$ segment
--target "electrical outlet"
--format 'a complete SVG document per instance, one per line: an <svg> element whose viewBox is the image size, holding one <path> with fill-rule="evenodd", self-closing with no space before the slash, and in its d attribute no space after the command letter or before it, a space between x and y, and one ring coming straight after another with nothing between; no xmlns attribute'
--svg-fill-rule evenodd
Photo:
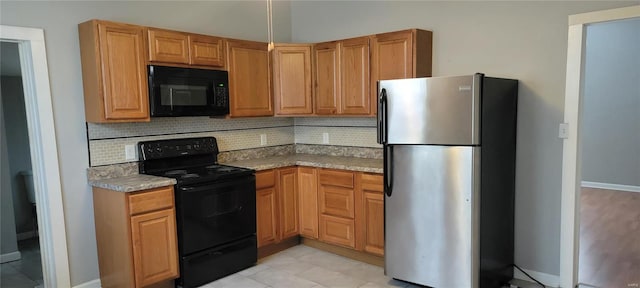
<svg viewBox="0 0 640 288"><path fill-rule="evenodd" d="M260 145L262 146L266 146L267 144L267 135L265 134L260 134Z"/></svg>
<svg viewBox="0 0 640 288"><path fill-rule="evenodd" d="M562 139L567 139L569 135L568 136L569 130L568 132L569 126L569 124L567 123L560 123L559 126L558 137Z"/></svg>
<svg viewBox="0 0 640 288"><path fill-rule="evenodd" d="M131 144L127 144L129 145L125 145L125 160L136 160L136 154L135 145Z"/></svg>
<svg viewBox="0 0 640 288"><path fill-rule="evenodd" d="M322 135L322 139L323 137L322 142L324 144L329 144L329 136L328 132L324 132Z"/></svg>

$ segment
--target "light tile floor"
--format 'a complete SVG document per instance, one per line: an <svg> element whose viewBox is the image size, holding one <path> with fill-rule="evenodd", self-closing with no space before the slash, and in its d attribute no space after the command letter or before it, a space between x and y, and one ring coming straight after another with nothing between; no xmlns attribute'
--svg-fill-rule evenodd
<svg viewBox="0 0 640 288"><path fill-rule="evenodd" d="M411 284L395 280L384 276L383 268L347 258L303 245L299 245L259 260L257 265L200 287L201 288L225 288L229 287L262 288L270 287L277 288L283 288L294 287L299 288L348 287L374 288L379 287L418 287Z"/></svg>
<svg viewBox="0 0 640 288"><path fill-rule="evenodd" d="M0 265L0 288L20 288L43 287L43 282L42 269L40 252L38 238L32 238L18 242L21 258L20 260L4 263Z"/></svg>
<svg viewBox="0 0 640 288"><path fill-rule="evenodd" d="M413 284L392 279L384 275L383 268L354 260L303 245L299 245L259 260L257 265L200 287L201 288L229 288L233 287L254 288L292 288L355 287L366 288L389 287L400 287L413 288L422 287ZM520 280L511 280L520 287L527 288L539 287L532 283Z"/></svg>

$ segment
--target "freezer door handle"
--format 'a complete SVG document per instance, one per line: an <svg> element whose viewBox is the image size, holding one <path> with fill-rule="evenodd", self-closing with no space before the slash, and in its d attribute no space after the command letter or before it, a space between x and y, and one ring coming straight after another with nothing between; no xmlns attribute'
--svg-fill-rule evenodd
<svg viewBox="0 0 640 288"><path fill-rule="evenodd" d="M390 198L392 194L393 178L393 145L385 145L383 151L383 157L384 161L383 166L383 172L384 178L383 183L384 187L383 187L385 194Z"/></svg>
<svg viewBox="0 0 640 288"><path fill-rule="evenodd" d="M387 127L386 118L386 111L387 113L386 105L387 97L385 88L382 88L378 99L378 111L377 116L378 124L377 139L379 144L384 144L386 141L386 131Z"/></svg>

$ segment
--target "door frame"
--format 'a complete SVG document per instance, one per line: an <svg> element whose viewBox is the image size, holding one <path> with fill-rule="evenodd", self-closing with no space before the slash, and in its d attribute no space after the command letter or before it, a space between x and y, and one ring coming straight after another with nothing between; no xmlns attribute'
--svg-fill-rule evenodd
<svg viewBox="0 0 640 288"><path fill-rule="evenodd" d="M0 25L0 41L18 43L26 113L32 167L37 209L40 240L41 262L45 287L71 287L66 235L58 156L51 94L46 55L44 33L42 29Z"/></svg>
<svg viewBox="0 0 640 288"><path fill-rule="evenodd" d="M582 118L582 104L584 69L584 54L586 26L598 23L640 17L640 5L621 8L571 15L569 17L567 63L565 94L564 123L568 124L568 136L563 142L562 186L561 213L560 274L561 287L569 288L577 286L578 281L579 231L580 224L579 214L580 184L582 179L581 170L581 158L580 129Z"/></svg>

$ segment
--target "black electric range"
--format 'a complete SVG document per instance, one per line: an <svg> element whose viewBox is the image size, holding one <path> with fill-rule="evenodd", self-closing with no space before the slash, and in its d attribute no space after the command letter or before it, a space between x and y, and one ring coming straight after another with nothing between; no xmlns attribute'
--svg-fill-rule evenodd
<svg viewBox="0 0 640 288"><path fill-rule="evenodd" d="M180 263L180 277L176 282L176 286L188 288L199 286L254 265L257 260L256 227L256 211L255 170L218 164L217 157L219 152L216 139L212 137L202 137L139 142L140 173L174 178L178 181L175 187L176 217Z"/></svg>

